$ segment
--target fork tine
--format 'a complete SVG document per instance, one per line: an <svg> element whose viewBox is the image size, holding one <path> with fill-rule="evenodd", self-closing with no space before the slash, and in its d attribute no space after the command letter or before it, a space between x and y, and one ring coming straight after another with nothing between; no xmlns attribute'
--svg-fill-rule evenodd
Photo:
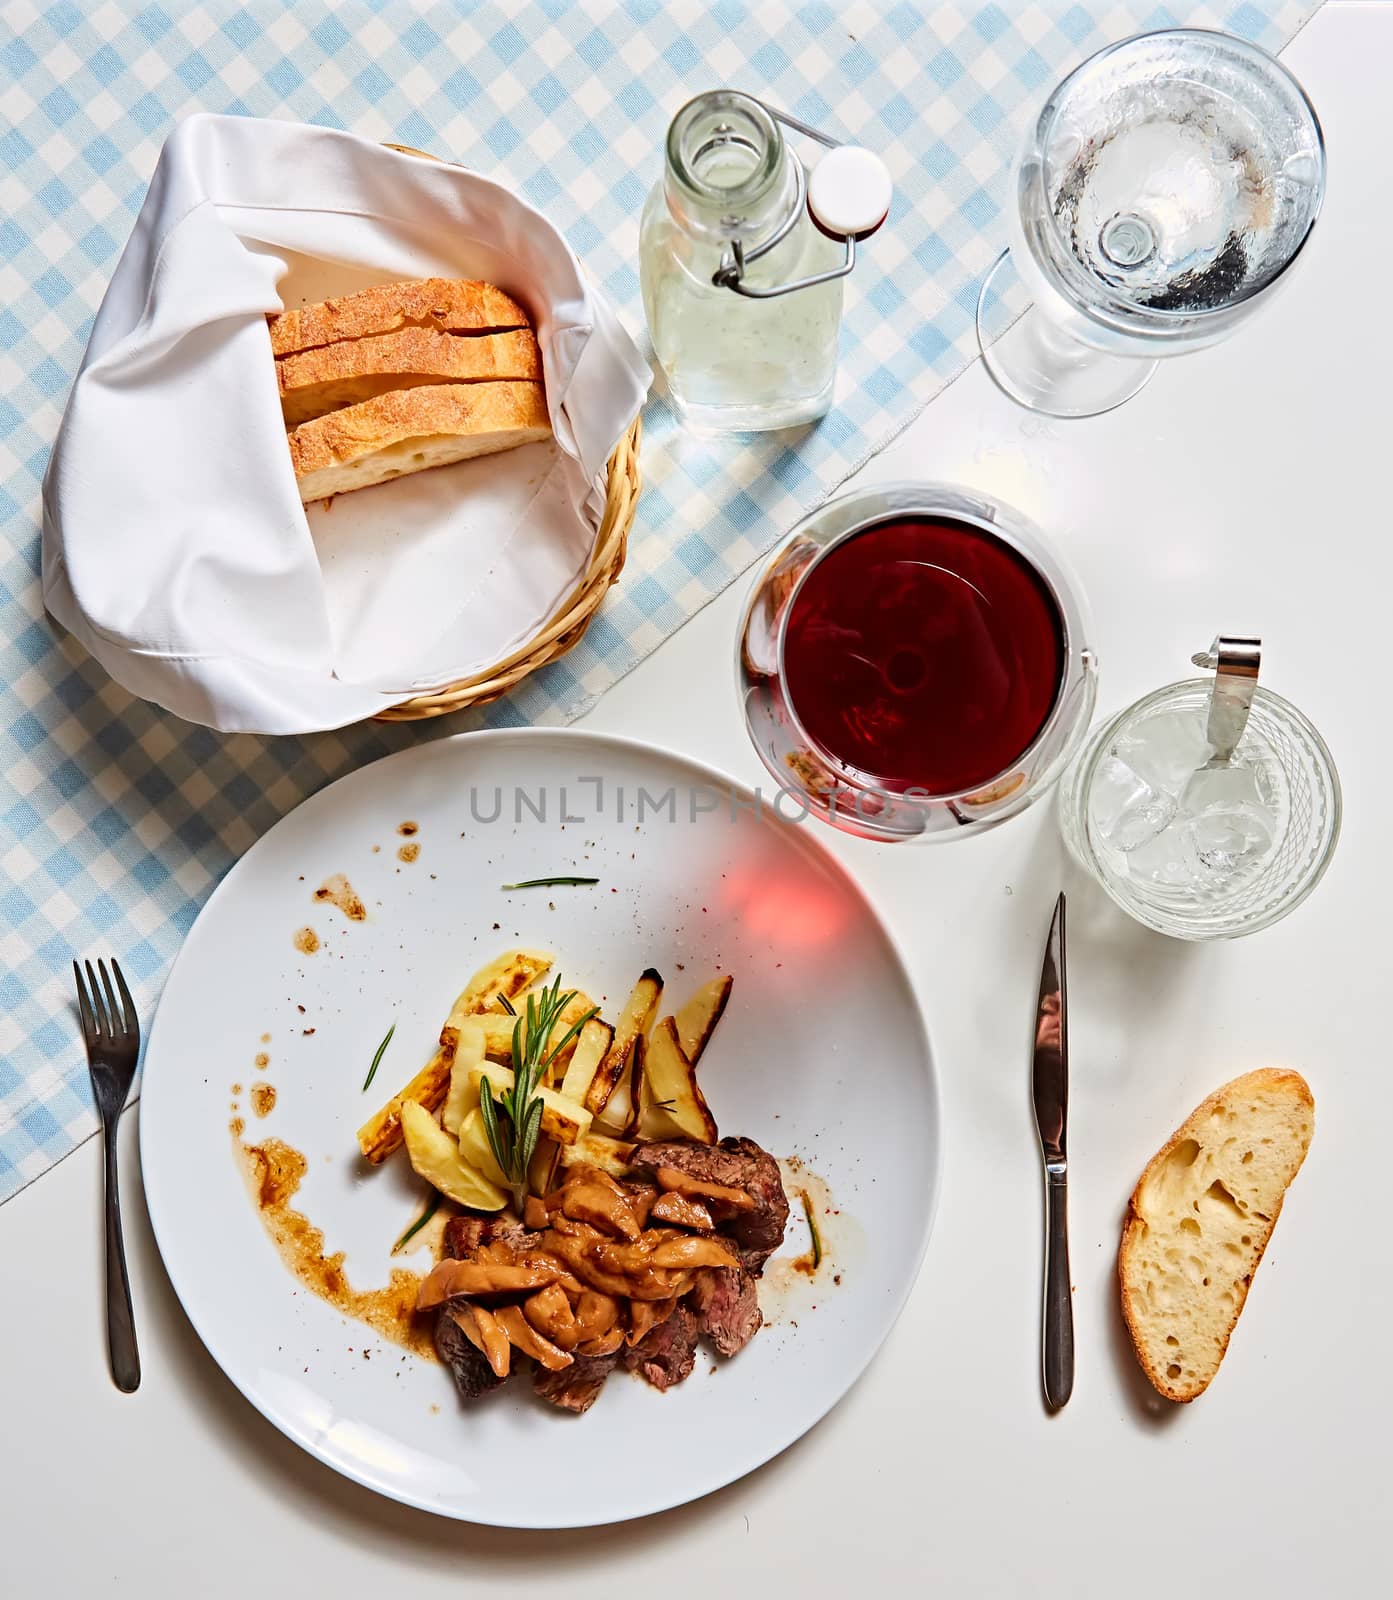
<svg viewBox="0 0 1393 1600"><path fill-rule="evenodd" d="M117 961L113 956L111 967L123 1002L123 1017L125 1032L129 1035L138 1036L139 1030L138 1017L130 991Z"/></svg>
<svg viewBox="0 0 1393 1600"><path fill-rule="evenodd" d="M99 959L98 968L104 988L109 1029L113 1039L125 1033L124 1026L111 979L104 959Z"/></svg>
<svg viewBox="0 0 1393 1600"><path fill-rule="evenodd" d="M101 994L96 975L89 959L84 962L88 982L90 1003L92 1008L96 1025L96 1035L98 1039L109 1039L111 1035L107 1022Z"/></svg>
<svg viewBox="0 0 1393 1600"><path fill-rule="evenodd" d="M97 1029L81 970L76 960L73 960L73 967L77 992L80 1018L85 1043L90 1047L97 1036Z"/></svg>

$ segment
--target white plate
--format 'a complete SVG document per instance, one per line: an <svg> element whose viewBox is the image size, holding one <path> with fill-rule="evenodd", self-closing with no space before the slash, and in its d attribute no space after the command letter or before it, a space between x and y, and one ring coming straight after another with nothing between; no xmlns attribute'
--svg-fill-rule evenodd
<svg viewBox="0 0 1393 1600"><path fill-rule="evenodd" d="M402 1502L476 1522L523 1527L584 1526L652 1513L708 1493L757 1467L810 1429L851 1386L891 1327L916 1276L932 1221L940 1162L937 1094L927 1037L899 954L868 902L805 826L784 823L721 775L677 756L603 735L525 730L467 735L402 752L348 776L299 806L251 849L209 900L174 966L149 1040L140 1113L141 1152L151 1220L170 1276L195 1329L234 1384L279 1429L337 1471ZM615 1011L643 966L663 971L674 1003L719 968L736 975L732 1001L702 1064L703 1085L723 1133L746 1133L780 1156L798 1155L830 1191L829 1260L811 1284L786 1264L808 1245L797 1202L782 1256L770 1264L765 1298L774 1320L741 1355L714 1371L703 1357L688 1382L664 1395L620 1373L581 1420L551 1411L520 1382L464 1412L445 1368L408 1356L300 1287L272 1247L246 1190L228 1130L232 1084L251 1138L275 1135L306 1153L309 1170L295 1202L340 1250L355 1289L386 1284L389 1248L416 1208L419 1187L400 1158L372 1171L356 1155L355 1128L427 1059L449 1005L469 973L504 947L522 944L555 951L558 970ZM345 873L371 911L355 924L312 894L332 873ZM563 873L599 876L599 887L503 892L503 882ZM275 1084L278 1102L264 1122L249 1114L246 1095L258 1080ZM370 1092L361 1089L374 1050L393 1018L397 1029ZM416 822L419 860L400 863L398 823ZM300 955L292 937L308 924L323 942L316 955ZM675 813L637 808L640 787L655 801L675 791Z"/></svg>

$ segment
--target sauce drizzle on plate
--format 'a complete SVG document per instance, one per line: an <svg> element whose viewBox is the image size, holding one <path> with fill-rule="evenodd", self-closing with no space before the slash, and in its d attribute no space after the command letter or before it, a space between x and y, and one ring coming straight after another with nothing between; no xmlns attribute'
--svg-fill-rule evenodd
<svg viewBox="0 0 1393 1600"><path fill-rule="evenodd" d="M336 873L327 878L312 894L316 901L330 903L343 913L348 920L358 922L367 921L367 911L363 901L344 874Z"/></svg>
<svg viewBox="0 0 1393 1600"><path fill-rule="evenodd" d="M242 1143L240 1118L232 1123L236 1152L243 1165L248 1188L268 1234L286 1266L304 1286L345 1314L366 1323L380 1336L427 1360L437 1360L428 1321L416 1319L415 1308L421 1277L402 1268L393 1268L388 1286L373 1290L355 1290L344 1274L344 1252L326 1254L323 1232L291 1204L307 1169L306 1156L279 1139L271 1138L259 1144Z"/></svg>

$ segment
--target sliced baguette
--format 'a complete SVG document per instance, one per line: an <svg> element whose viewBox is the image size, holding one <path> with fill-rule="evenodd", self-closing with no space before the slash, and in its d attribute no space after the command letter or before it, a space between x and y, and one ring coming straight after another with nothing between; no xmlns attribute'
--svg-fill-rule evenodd
<svg viewBox="0 0 1393 1600"><path fill-rule="evenodd" d="M492 285L479 281L433 278L382 285L268 317L273 354L279 357L344 340L376 336L412 326L449 333L498 332L530 326L528 316L510 297Z"/></svg>
<svg viewBox="0 0 1393 1600"><path fill-rule="evenodd" d="M390 392L302 424L287 435L301 499L305 503L376 484L411 473L540 441L551 434L543 387L539 383L499 382L495 383L442 383Z"/></svg>
<svg viewBox="0 0 1393 1600"><path fill-rule="evenodd" d="M1305 1080L1295 1071L1262 1068L1234 1079L1202 1102L1146 1167L1131 1198L1118 1257L1122 1311L1141 1365L1152 1385L1168 1399L1187 1403L1202 1394L1217 1372L1290 1185L1305 1158L1313 1133L1314 1101Z"/></svg>
<svg viewBox="0 0 1393 1600"><path fill-rule="evenodd" d="M467 338L413 326L388 335L342 341L285 357L276 364L284 420L289 428L392 390L450 381L471 382L504 380L537 382L542 376L540 350L530 329Z"/></svg>

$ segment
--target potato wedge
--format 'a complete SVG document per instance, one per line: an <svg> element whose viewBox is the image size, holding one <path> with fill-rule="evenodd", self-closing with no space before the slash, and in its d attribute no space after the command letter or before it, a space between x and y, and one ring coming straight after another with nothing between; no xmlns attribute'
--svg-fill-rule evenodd
<svg viewBox="0 0 1393 1600"><path fill-rule="evenodd" d="M692 1066L696 1067L715 1027L725 1010L734 983L731 975L720 975L702 986L676 1013L674 1019L683 1052Z"/></svg>
<svg viewBox="0 0 1393 1600"><path fill-rule="evenodd" d="M548 1038L547 1049L551 1051L573 1026L589 1013L598 1011L595 1002L582 991L577 991L562 1010ZM580 1040L577 1033L560 1048L548 1066L546 1081L548 1087L559 1088ZM598 1021L597 1015L589 1020Z"/></svg>
<svg viewBox="0 0 1393 1600"><path fill-rule="evenodd" d="M663 979L655 969L645 970L628 999L616 1025L611 1045L594 1076L586 1095L585 1105L595 1116L604 1111L617 1086L631 1069L635 1039L647 1033L661 998Z"/></svg>
<svg viewBox="0 0 1393 1600"><path fill-rule="evenodd" d="M549 1194L555 1186L556 1173L559 1169L562 1146L556 1141L546 1136L540 1136L529 1167L529 1187L533 1194L540 1197Z"/></svg>
<svg viewBox="0 0 1393 1600"><path fill-rule="evenodd" d="M441 1123L446 1132L457 1136L467 1113L478 1104L477 1090L469 1075L472 1068L484 1062L486 1039L482 1018L467 1017L462 1019L457 1029L452 1030L456 1037L449 1087L441 1114Z"/></svg>
<svg viewBox="0 0 1393 1600"><path fill-rule="evenodd" d="M459 1127L458 1136L460 1156L471 1166L480 1172L491 1182L502 1188L508 1188L507 1178L498 1165L488 1141L480 1108L477 1103L464 1117Z"/></svg>
<svg viewBox="0 0 1393 1600"><path fill-rule="evenodd" d="M448 1091L460 1020L497 1008L500 994L512 1000L550 967L552 958L541 953L520 950L509 952L476 973L457 998L441 1034L438 1047L427 1064L360 1129L357 1136L361 1152L371 1163L380 1164L402 1144L401 1108L404 1103L418 1103L431 1113L439 1108Z"/></svg>
<svg viewBox="0 0 1393 1600"><path fill-rule="evenodd" d="M543 1105L541 1131L561 1144L570 1145L589 1132L592 1119L588 1111L549 1089L541 1088L537 1091ZM486 1062L471 1069L470 1076L476 1087L487 1077L494 1092L512 1088L515 1081L511 1067Z"/></svg>
<svg viewBox="0 0 1393 1600"><path fill-rule="evenodd" d="M621 1178L629 1175L629 1163L636 1147L634 1143L591 1132L570 1145L559 1148L561 1166L580 1164L593 1166L614 1177Z"/></svg>
<svg viewBox="0 0 1393 1600"><path fill-rule="evenodd" d="M458 1029L448 1027L443 1030L435 1052L423 1068L358 1130L357 1137L361 1153L370 1163L379 1164L397 1149L402 1142L401 1111L404 1104L415 1103L432 1113L440 1106L448 1090L458 1038Z"/></svg>
<svg viewBox="0 0 1393 1600"><path fill-rule="evenodd" d="M645 1141L662 1141L687 1137L665 1108L650 1102L641 1108L638 1130L638 1138Z"/></svg>
<svg viewBox="0 0 1393 1600"><path fill-rule="evenodd" d="M520 949L507 952L475 973L455 1000L448 1020L453 1024L457 1016L470 1015L500 1010L499 996L512 1002L551 968L553 958L548 953Z"/></svg>
<svg viewBox="0 0 1393 1600"><path fill-rule="evenodd" d="M648 1041L645 1037L642 1050L636 1057L636 1070L632 1083L633 1108L623 1135L629 1138L653 1140L680 1139L686 1136L664 1107L657 1104L647 1068Z"/></svg>
<svg viewBox="0 0 1393 1600"><path fill-rule="evenodd" d="M695 1070L682 1051L673 1017L666 1017L649 1035L646 1052L646 1074L654 1106L665 1111L685 1137L707 1143L714 1143L717 1137L716 1123L697 1083Z"/></svg>
<svg viewBox="0 0 1393 1600"><path fill-rule="evenodd" d="M478 1210L495 1211L503 1208L508 1197L505 1191L463 1160L456 1141L438 1125L429 1111L415 1101L406 1101L401 1108L401 1125L409 1160L414 1170L442 1193L458 1203Z"/></svg>
<svg viewBox="0 0 1393 1600"><path fill-rule="evenodd" d="M632 1052L629 1092L630 1106L623 1128L623 1136L630 1139L637 1139L642 1106L646 1098L651 1098L646 1081L646 1063L647 1039L645 1035L639 1035Z"/></svg>
<svg viewBox="0 0 1393 1600"><path fill-rule="evenodd" d="M597 1117L594 1125L597 1130L618 1137L633 1137L637 1126L638 1098L642 1088L643 1062L646 1040L641 1033L632 1043L623 1074L615 1086L602 1113Z"/></svg>
<svg viewBox="0 0 1393 1600"><path fill-rule="evenodd" d="M584 1024L566 1068L559 1092L565 1098L584 1105L590 1087L601 1062L609 1050L614 1038L614 1028L595 1016Z"/></svg>
<svg viewBox="0 0 1393 1600"><path fill-rule="evenodd" d="M525 996L521 996L516 1007L516 1016L503 1011L486 1013L481 1019L485 1032L485 1050L489 1058L507 1063L512 1062L514 1033L517 1022L521 1020L526 1035ZM578 990L557 1017L547 1041L548 1050L562 1040L575 1023L595 1009L594 1001ZM549 1086L564 1073L578 1042L577 1038L572 1038L558 1050L548 1069L547 1082Z"/></svg>
<svg viewBox="0 0 1393 1600"><path fill-rule="evenodd" d="M603 1114L596 1122L597 1130L632 1140L638 1137L642 1106L647 1091L645 1083L645 1063L647 1040L641 1033L634 1041L630 1054L628 1070L616 1085Z"/></svg>
<svg viewBox="0 0 1393 1600"><path fill-rule="evenodd" d="M513 1032L517 1018L504 1010L485 1012L479 1019L484 1031L485 1053L489 1058L506 1061L511 1060Z"/></svg>

